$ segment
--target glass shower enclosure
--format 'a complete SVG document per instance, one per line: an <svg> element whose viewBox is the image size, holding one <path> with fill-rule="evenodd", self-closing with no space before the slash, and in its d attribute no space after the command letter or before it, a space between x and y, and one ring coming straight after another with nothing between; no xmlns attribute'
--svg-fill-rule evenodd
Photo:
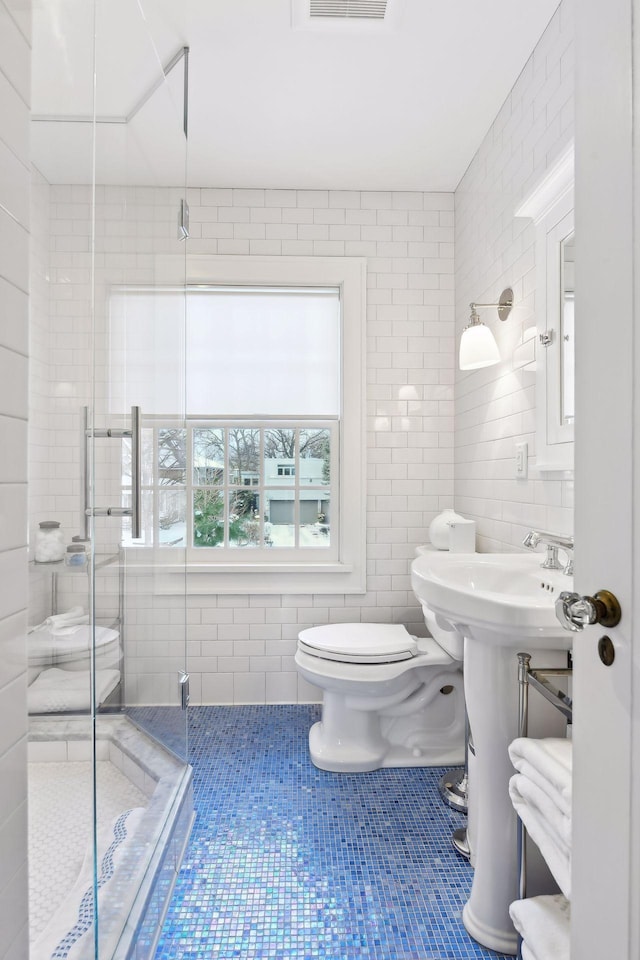
<svg viewBox="0 0 640 960"><path fill-rule="evenodd" d="M30 735L30 839L33 864L30 894L31 958L151 957L192 821L191 772L187 762L188 669L186 652L185 509L179 490L185 411L184 349L187 209L188 50L182 25L167 23L136 0L64 0L35 7L33 15L32 223L30 437L30 533L32 548L28 647ZM177 321L169 344L161 325L140 311L141 291L171 296ZM52 556L34 551L54 522L61 524L63 546Z"/></svg>

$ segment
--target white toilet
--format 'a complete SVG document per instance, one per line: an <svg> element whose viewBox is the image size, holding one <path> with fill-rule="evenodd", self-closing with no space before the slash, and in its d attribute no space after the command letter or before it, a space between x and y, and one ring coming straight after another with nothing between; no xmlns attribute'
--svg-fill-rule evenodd
<svg viewBox="0 0 640 960"><path fill-rule="evenodd" d="M306 629L300 632L295 660L300 676L324 691L322 717L310 730L309 743L312 762L319 768L339 772L361 772L387 767L456 765L464 762L464 740L465 718L462 663L431 638L415 638L401 625L360 623L340 623Z"/></svg>

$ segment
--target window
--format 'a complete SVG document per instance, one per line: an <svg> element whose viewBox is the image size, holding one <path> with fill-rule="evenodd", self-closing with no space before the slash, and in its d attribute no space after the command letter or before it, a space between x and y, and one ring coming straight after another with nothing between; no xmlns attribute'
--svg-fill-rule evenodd
<svg viewBox="0 0 640 960"><path fill-rule="evenodd" d="M161 548L163 557L184 550L191 570L207 573L223 584L215 589L259 590L267 584L259 575L278 572L283 592L347 592L364 589L364 524L362 398L362 319L364 270L362 261L284 258L194 258L194 280L185 291L178 288L127 288L112 291L110 315L110 344L112 407L138 402L143 412L144 471L142 497L145 546Z"/></svg>
<svg viewBox="0 0 640 960"><path fill-rule="evenodd" d="M142 491L144 540L151 545L192 547L206 555L207 549L221 553L245 549L255 558L263 551L274 551L273 557L295 559L298 551L315 550L337 558L336 545L339 541L339 516L331 528L331 503L338 500L337 484L331 485L331 476L338 477L339 419L327 421L269 422L248 424L244 421L226 422L203 418L182 426L144 426L143 443L149 459L157 465L147 472ZM283 464L277 456L284 448L292 462Z"/></svg>

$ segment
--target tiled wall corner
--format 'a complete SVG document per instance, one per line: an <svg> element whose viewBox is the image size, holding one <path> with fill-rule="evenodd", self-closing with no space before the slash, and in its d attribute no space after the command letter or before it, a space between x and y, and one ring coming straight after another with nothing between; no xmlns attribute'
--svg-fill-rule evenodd
<svg viewBox="0 0 640 960"><path fill-rule="evenodd" d="M483 317L496 335L503 359L499 365L477 371L456 373L455 402L455 506L458 511L477 520L480 550L491 551L518 549L527 530L532 526L570 534L573 529L573 481L543 478L535 473L535 373L512 368L511 356L525 329L535 325L535 293L536 287L535 232L531 221L513 218L515 210L573 137L573 34L572 0L563 0L475 156L455 194L456 230L456 337L468 321L470 301L496 302L503 287L513 287L515 308L506 323L500 324L494 311L483 311ZM515 478L515 443L526 440L530 456L529 479Z"/></svg>
<svg viewBox="0 0 640 960"><path fill-rule="evenodd" d="M0 698L0 869L0 959L25 960L28 956L27 814L26 749L27 738L26 687L27 525L27 440L29 236L29 156L28 151L30 48L28 17L16 18L7 5L0 0L0 116L4 117L0 129L0 442L5 453L0 464Z"/></svg>

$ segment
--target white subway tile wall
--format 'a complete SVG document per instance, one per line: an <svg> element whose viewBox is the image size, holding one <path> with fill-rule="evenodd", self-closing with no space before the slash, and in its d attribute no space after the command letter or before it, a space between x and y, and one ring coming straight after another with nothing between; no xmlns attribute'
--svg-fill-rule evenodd
<svg viewBox="0 0 640 960"><path fill-rule="evenodd" d="M0 137L0 441L4 453L0 465L0 698L3 722L0 726L0 895L0 959L26 960L28 953L27 812L26 758L27 754L26 678L27 566L27 444L29 237L29 166L28 147L30 42L24 16L18 22L4 3L0 0Z"/></svg>
<svg viewBox="0 0 640 960"><path fill-rule="evenodd" d="M429 522L444 507L452 505L454 304L453 195L385 192L211 189L189 189L191 254L367 257L367 356L368 470L367 504L368 582L365 596L188 596L186 614L183 599L155 595L153 575L127 576L125 628L127 702L135 703L175 703L186 640L193 703L293 702L319 699L319 691L298 680L293 659L298 631L304 626L344 620L405 623L412 632L425 633L422 615L410 588L409 565L417 545L426 541ZM53 436L45 506L70 534L80 529L79 410L90 396L91 347L89 297L89 188L54 184L50 197L50 414ZM99 187L96 212L98 397L107 399L105 296L108 283L163 281L163 256L182 253L176 237L176 216L181 193L178 189ZM103 490L118 477L113 447L98 446L97 479L103 470Z"/></svg>
<svg viewBox="0 0 640 960"><path fill-rule="evenodd" d="M208 255L363 256L368 263L367 318L367 537L368 577L366 595L316 596L189 596L186 600L156 595L153 575L127 574L125 625L127 701L134 703L175 703L186 643L194 702L271 702L318 699L318 692L297 679L293 657L300 626L350 620L405 623L415 633L425 629L410 588L409 563L437 511L453 504L455 448L455 508L478 520L481 549L516 549L528 525L543 525L565 531L572 526L572 484L568 480L514 479L515 440L526 440L535 459L535 386L530 373L511 370L510 362L470 375L455 374L456 335L466 320L465 302L496 298L503 286L513 286L517 305L509 323L497 332L506 358L533 320L535 285L534 237L531 226L512 217L516 206L572 135L572 29L566 1L551 23L454 196L450 194L305 190L190 189L191 226L190 253ZM81 406L91 397L92 330L90 316L90 190L83 186L53 185L50 191L50 307L48 475L32 520L52 510L70 535L82 529L79 433ZM179 188L99 187L96 196L97 313L96 322L97 399L108 405L106 289L109 283L167 281L166 264L185 250L175 238ZM119 469L114 445L96 448L98 503L113 495ZM112 521L99 524L102 545L115 550L117 529Z"/></svg>
<svg viewBox="0 0 640 960"><path fill-rule="evenodd" d="M479 550L490 551L518 549L528 528L539 527L567 534L573 532L573 481L568 479L543 479L535 474L536 437L535 432L536 404L535 373L512 368L513 349L521 342L523 331L535 323L536 262L534 228L531 221L514 218L514 212L573 137L574 62L572 0L563 0L470 165L455 194L456 331L458 339L469 317L469 302L496 302L504 287L513 287L515 308L506 323L499 323L496 311L482 311L482 318L495 333L503 360L499 365L478 371L456 373L455 402L455 506L458 511L477 520ZM515 443L528 442L530 471L528 479L515 478Z"/></svg>

